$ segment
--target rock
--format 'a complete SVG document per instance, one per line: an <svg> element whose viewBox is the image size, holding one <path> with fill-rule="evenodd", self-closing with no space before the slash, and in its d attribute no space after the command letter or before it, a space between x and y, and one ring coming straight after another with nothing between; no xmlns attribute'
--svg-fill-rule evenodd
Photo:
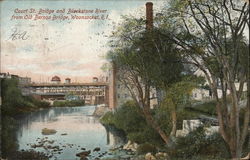
<svg viewBox="0 0 250 160"><path fill-rule="evenodd" d="M138 146L138 144L136 143L132 143L129 139L128 143L123 146L123 149L126 150L130 150L134 152L137 150Z"/></svg>
<svg viewBox="0 0 250 160"><path fill-rule="evenodd" d="M67 133L63 133L61 134L62 136L67 135Z"/></svg>
<svg viewBox="0 0 250 160"><path fill-rule="evenodd" d="M91 153L90 149L89 151L84 151L76 154L76 156L81 157L85 156L85 157L89 155Z"/></svg>
<svg viewBox="0 0 250 160"><path fill-rule="evenodd" d="M95 152L96 152L100 151L100 147L97 147L92 150Z"/></svg>
<svg viewBox="0 0 250 160"><path fill-rule="evenodd" d="M43 147L43 144L33 144L32 143L31 148Z"/></svg>
<svg viewBox="0 0 250 160"><path fill-rule="evenodd" d="M49 142L47 143L52 144L56 141L52 140L50 141L48 140L44 142Z"/></svg>
<svg viewBox="0 0 250 160"><path fill-rule="evenodd" d="M87 160L89 159L85 156L84 156L79 159L81 160Z"/></svg>
<svg viewBox="0 0 250 160"><path fill-rule="evenodd" d="M161 159L159 158L164 159L162 158L167 159L168 156L167 153L162 152L158 152L158 154L157 152L155 156L157 159Z"/></svg>
<svg viewBox="0 0 250 160"><path fill-rule="evenodd" d="M81 150L86 150L86 148L81 148Z"/></svg>
<svg viewBox="0 0 250 160"><path fill-rule="evenodd" d="M45 135L52 135L56 133L57 131L53 129L49 129L45 128L43 129L42 130L42 134ZM47 138L49 137L45 137L45 139Z"/></svg>
<svg viewBox="0 0 250 160"><path fill-rule="evenodd" d="M156 159L151 153L147 153L145 156L145 160L156 160Z"/></svg>

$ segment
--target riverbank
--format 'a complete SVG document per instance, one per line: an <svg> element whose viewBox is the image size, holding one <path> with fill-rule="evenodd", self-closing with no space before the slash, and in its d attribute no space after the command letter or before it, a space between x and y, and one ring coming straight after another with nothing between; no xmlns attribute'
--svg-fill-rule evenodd
<svg viewBox="0 0 250 160"><path fill-rule="evenodd" d="M58 100L56 101L54 101L52 107L69 107L84 106L85 104L86 103L82 100L59 100L61 101Z"/></svg>
<svg viewBox="0 0 250 160"><path fill-rule="evenodd" d="M129 149L134 151L135 155L134 157L135 159L139 157L146 159L146 155L150 153L152 155L151 159L157 159L157 153L165 153L169 156L171 160L183 160L185 159L196 160L198 156L201 159L208 159L221 160L228 159L230 156L228 149L222 137L217 133L208 136L205 132L205 126L201 126L194 130L190 132L185 136L181 137L171 137L171 146L166 146L154 129L149 126L143 117L138 110L135 103L131 102L128 102L124 104L114 112L108 112L103 116L101 117L100 122L105 125L113 126L123 131L128 139L128 143L130 139L131 146L138 146L133 148ZM153 116L157 119L157 123L162 124L162 128L166 133L170 133L171 125L171 120L167 118L170 117L168 111L164 108L158 107L151 111ZM195 112L188 110L183 110L178 111L179 119L177 123L177 129L181 129L183 120L192 119L196 118L200 115Z"/></svg>

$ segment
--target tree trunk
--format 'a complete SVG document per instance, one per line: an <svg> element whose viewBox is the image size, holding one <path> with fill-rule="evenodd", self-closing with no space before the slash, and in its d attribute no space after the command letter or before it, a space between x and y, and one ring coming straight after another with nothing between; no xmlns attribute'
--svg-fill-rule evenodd
<svg viewBox="0 0 250 160"><path fill-rule="evenodd" d="M228 145L229 145L230 152L232 159L236 159L240 157L237 157L237 153L236 142L236 137L234 136L232 136Z"/></svg>
<svg viewBox="0 0 250 160"><path fill-rule="evenodd" d="M177 116L175 106L171 113L172 121L172 129L170 135L175 137L176 136L177 126Z"/></svg>
<svg viewBox="0 0 250 160"><path fill-rule="evenodd" d="M166 134L155 121L152 116L148 108L143 108L143 112L145 116L146 121L148 124L149 125L160 135L162 139L165 143L165 144L169 144L169 136L166 135Z"/></svg>

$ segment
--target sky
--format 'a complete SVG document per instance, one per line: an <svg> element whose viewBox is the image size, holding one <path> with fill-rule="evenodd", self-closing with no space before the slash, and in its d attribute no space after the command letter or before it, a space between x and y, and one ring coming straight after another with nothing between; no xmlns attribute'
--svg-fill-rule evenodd
<svg viewBox="0 0 250 160"><path fill-rule="evenodd" d="M138 17L145 15L145 5L146 1L141 0L135 1L129 1L109 0L105 1L97 0L90 1L82 0L61 1L57 0L44 1L40 0L34 0L16 1L1 1L1 72L15 74L24 77L31 77L33 82L49 82L54 75L60 76L62 81L68 77L74 82L87 82L91 81L92 77L98 77L105 74L100 68L106 61L104 57L109 49L107 45L108 37L114 29L114 25L121 21L120 15L127 15L131 14ZM103 13L81 13L67 14L69 9L93 10L93 12L97 9L104 10ZM72 20L71 17L75 15L80 16L98 16L103 18L93 20L87 19L82 19ZM161 7L163 1L153 1L154 8ZM59 18L62 16L68 16L70 19L62 20L58 19L52 20L54 14ZM51 15L51 19L35 20L36 15L47 17ZM56 13L57 10L62 10L65 9L65 13ZM54 13L47 13L48 10L54 10ZM43 9L43 13L39 14L40 9Z"/></svg>

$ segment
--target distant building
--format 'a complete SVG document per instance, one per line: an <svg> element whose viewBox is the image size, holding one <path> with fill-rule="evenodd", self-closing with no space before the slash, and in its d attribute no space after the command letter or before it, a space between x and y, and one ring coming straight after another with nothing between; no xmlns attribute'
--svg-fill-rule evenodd
<svg viewBox="0 0 250 160"><path fill-rule="evenodd" d="M212 94L212 91L208 89L199 88L195 88L194 90L193 88L192 94L192 98L196 100L205 100L214 98ZM205 77L206 80L205 85L207 85L208 87L209 84L206 78L204 73L199 69L197 69L194 73L194 75L198 76ZM221 98L223 93L222 92L220 81L218 79L217 84L217 86L218 90L217 88L218 97ZM246 82L243 87L243 91L245 92L247 91L247 87ZM235 82L236 89L238 90L239 88L239 82ZM228 89L226 93L229 94L230 94L230 90Z"/></svg>
<svg viewBox="0 0 250 160"><path fill-rule="evenodd" d="M54 76L53 78L52 76L51 82L57 84L61 82L61 81L60 77L56 76Z"/></svg>
<svg viewBox="0 0 250 160"><path fill-rule="evenodd" d="M3 78L1 79L5 78L10 79L11 77L12 76L8 73L0 73L0 78Z"/></svg>
<svg viewBox="0 0 250 160"><path fill-rule="evenodd" d="M26 85L31 83L31 78L29 77L18 77L19 83L21 85Z"/></svg>
<svg viewBox="0 0 250 160"><path fill-rule="evenodd" d="M70 78L66 78L65 81L66 85L67 84L71 83L71 79Z"/></svg>

